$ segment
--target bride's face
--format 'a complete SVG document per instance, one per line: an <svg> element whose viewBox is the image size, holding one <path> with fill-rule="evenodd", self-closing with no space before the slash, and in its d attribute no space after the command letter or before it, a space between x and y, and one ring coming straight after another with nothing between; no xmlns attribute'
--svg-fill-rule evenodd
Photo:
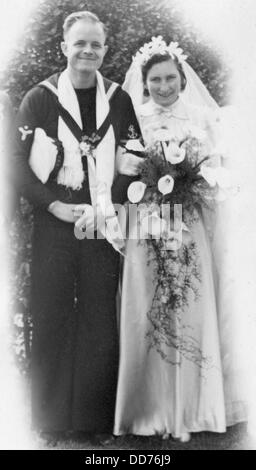
<svg viewBox="0 0 256 470"><path fill-rule="evenodd" d="M150 95L153 100L158 104L163 106L167 106L173 104L177 99L181 90L181 79L180 74L177 68L175 63L170 59L170 60L155 64L151 67L147 74L146 83L147 88Z"/></svg>

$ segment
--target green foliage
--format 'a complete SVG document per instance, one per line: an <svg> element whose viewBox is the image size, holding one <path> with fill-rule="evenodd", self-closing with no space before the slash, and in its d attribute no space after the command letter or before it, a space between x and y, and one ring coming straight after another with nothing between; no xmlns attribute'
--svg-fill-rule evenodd
<svg viewBox="0 0 256 470"><path fill-rule="evenodd" d="M170 0L167 7L167 2L152 0L89 0L85 1L71 0L42 0L26 26L23 40L14 52L8 68L1 80L2 85L8 89L15 105L18 105L24 93L37 83L48 76L65 67L65 58L60 49L60 43L62 39L62 25L66 16L74 11L87 9L97 14L100 18L109 28L108 42L109 50L102 68L103 74L107 77L122 83L126 72L131 62L131 58L141 45L150 40L152 35L162 35L166 41L178 41L185 52L189 57L188 61L200 76L214 97L220 104L224 102L228 70L221 65L220 54L211 50L211 45L203 44L195 30L185 23L175 1Z"/></svg>
<svg viewBox="0 0 256 470"><path fill-rule="evenodd" d="M13 222L10 228L11 246L10 244L11 266L11 271L12 275L10 276L11 284L11 309L13 316L13 348L17 363L23 373L28 373L30 355L32 332L32 322L30 304L30 295L31 275L30 271L31 261L33 220L32 209L25 199L21 198L19 211L16 218Z"/></svg>
<svg viewBox="0 0 256 470"><path fill-rule="evenodd" d="M107 43L109 47L101 72L108 78L122 83L132 57L138 49L153 36L162 35L166 41L178 41L188 56L188 61L199 75L215 99L222 105L226 99L227 78L229 71L221 62L221 57L218 51L213 52L210 44L204 44L195 30L185 22L175 0L163 1L159 0L84 0L41 0L38 7L29 20L25 27L23 39L14 51L7 70L2 74L0 81L1 87L7 89L15 107L19 105L24 94L34 85L57 71L64 69L66 61L61 52L60 45L62 38L62 25L66 16L74 11L89 10L97 14L100 18L109 28ZM29 343L31 332L31 322L29 301L31 242L32 221L31 208L23 201L21 205L19 214L12 230L13 252L16 273L13 278L14 325L16 317L17 344L17 357L24 371L28 364ZM21 344L21 334L23 334L24 345ZM18 316L22 314L22 322Z"/></svg>

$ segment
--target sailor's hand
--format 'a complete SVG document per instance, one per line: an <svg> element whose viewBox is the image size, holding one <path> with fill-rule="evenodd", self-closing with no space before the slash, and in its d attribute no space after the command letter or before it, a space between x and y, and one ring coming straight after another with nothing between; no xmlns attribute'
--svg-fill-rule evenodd
<svg viewBox="0 0 256 470"><path fill-rule="evenodd" d="M92 206L88 204L80 204L75 206L74 211L74 215L76 220L75 225L76 229L85 232L93 232L98 229L97 228L95 222L95 217L94 210Z"/></svg>
<svg viewBox="0 0 256 470"><path fill-rule="evenodd" d="M77 219L77 218L74 211L77 205L73 204L68 204L57 200L50 204L48 208L48 211L57 218L65 222L71 223L75 223Z"/></svg>

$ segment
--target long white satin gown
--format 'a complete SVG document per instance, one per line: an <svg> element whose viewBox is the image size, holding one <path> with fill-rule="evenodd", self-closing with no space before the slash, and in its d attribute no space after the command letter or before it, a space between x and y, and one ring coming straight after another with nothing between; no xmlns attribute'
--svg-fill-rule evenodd
<svg viewBox="0 0 256 470"><path fill-rule="evenodd" d="M189 358L184 357L174 348L169 348L168 354L173 364L166 362L154 348L148 349L146 334L150 327L147 313L151 307L156 281L152 262L148 266L148 251L146 246L130 238L137 226L130 224L130 237L127 241L126 256L124 262L120 319L120 361L116 405L114 434L156 435L171 434L178 439L183 433L204 431L225 432L227 424L245 420L239 412L234 416L232 403L226 403L229 398L225 398L220 339L218 321L215 272L209 239L206 228L206 220L200 215L200 220L193 225L190 235L197 244L201 267L200 297L196 302L192 294L183 314L182 321L185 333L191 334L193 339L197 340L203 356L207 357L207 364L199 364ZM140 107L140 123L145 141L150 143L154 130L167 127L171 135L181 140L192 126L197 126L206 131L211 146L214 136L210 115L202 108L190 107L179 98L171 107L165 108L155 104L152 100Z"/></svg>

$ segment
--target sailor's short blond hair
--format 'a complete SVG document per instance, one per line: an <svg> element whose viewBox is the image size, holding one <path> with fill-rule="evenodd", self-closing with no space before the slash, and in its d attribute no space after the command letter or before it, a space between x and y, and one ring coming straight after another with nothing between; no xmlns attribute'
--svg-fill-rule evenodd
<svg viewBox="0 0 256 470"><path fill-rule="evenodd" d="M64 40L66 36L72 25L76 23L77 21L82 20L98 24L102 27L102 28L106 38L107 36L107 28L103 22L101 22L97 15L88 11L77 11L79 12L74 12L69 15L65 20L63 26L63 32Z"/></svg>

